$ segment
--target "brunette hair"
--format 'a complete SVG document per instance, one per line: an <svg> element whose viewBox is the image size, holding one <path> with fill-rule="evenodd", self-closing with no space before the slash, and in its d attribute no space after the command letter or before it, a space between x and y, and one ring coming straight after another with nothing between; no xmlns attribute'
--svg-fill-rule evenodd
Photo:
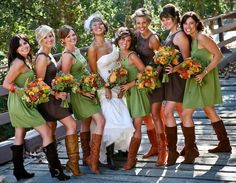
<svg viewBox="0 0 236 183"><path fill-rule="evenodd" d="M8 61L8 67L10 68L11 65L14 60L14 59L18 58L23 61L25 62L26 58L21 55L17 52L17 50L20 46L20 40L24 40L26 42L30 45L30 52L28 53L28 57L31 61L32 59L32 54L31 45L28 40L28 39L25 35L21 34L17 34L15 35L10 39L9 43L8 54L7 53Z"/></svg>
<svg viewBox="0 0 236 183"><path fill-rule="evenodd" d="M181 21L180 25L182 30L183 30L183 25L187 20L187 19L191 17L195 22L196 22L197 26L196 28L198 32L202 31L204 30L204 26L198 14L192 11L188 11L190 12L186 12L183 16L181 20Z"/></svg>
<svg viewBox="0 0 236 183"><path fill-rule="evenodd" d="M108 28L107 22L101 18L99 17L94 17L91 21L89 25L90 31L92 28L92 24L95 22L100 22L104 25L105 29L105 35L107 33L109 29Z"/></svg>
<svg viewBox="0 0 236 183"><path fill-rule="evenodd" d="M59 38L63 39L66 38L71 30L75 32L75 31L71 26L67 25L64 25L59 29L58 34Z"/></svg>
<svg viewBox="0 0 236 183"><path fill-rule="evenodd" d="M178 24L179 22L180 24L180 13L176 6L172 4L167 4L163 7L162 11L159 16L161 18L159 19L166 18L172 18L172 20L176 20Z"/></svg>

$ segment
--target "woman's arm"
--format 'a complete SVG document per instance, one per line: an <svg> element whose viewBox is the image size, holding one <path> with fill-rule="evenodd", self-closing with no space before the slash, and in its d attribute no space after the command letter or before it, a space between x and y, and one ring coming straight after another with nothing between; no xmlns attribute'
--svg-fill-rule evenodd
<svg viewBox="0 0 236 183"><path fill-rule="evenodd" d="M18 60L20 59L15 59L12 63L12 64L9 71L8 72L5 78L2 87L12 92L16 89L16 87L14 83L14 81L17 77L22 71L25 66L23 62L24 61Z"/></svg>
<svg viewBox="0 0 236 183"><path fill-rule="evenodd" d="M63 53L61 59L61 68L62 72L66 74L70 73L70 71L74 61L74 58L71 54L67 53Z"/></svg>
<svg viewBox="0 0 236 183"><path fill-rule="evenodd" d="M38 78L42 78L44 80L46 73L46 71L48 63L48 58L44 55L38 55L38 57L36 59L35 69L36 71L36 77Z"/></svg>
<svg viewBox="0 0 236 183"><path fill-rule="evenodd" d="M88 49L88 61L91 71L91 72L96 73L97 73L97 56L96 49L92 46L91 45Z"/></svg>

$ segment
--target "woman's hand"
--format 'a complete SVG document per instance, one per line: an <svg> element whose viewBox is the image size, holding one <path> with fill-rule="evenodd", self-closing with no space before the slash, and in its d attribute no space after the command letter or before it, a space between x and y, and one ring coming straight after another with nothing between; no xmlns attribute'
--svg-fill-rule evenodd
<svg viewBox="0 0 236 183"><path fill-rule="evenodd" d="M93 98L95 97L95 94L82 92L82 96L83 95L92 99Z"/></svg>
<svg viewBox="0 0 236 183"><path fill-rule="evenodd" d="M67 97L67 93L65 92L55 92L55 97L58 101L60 99L65 100Z"/></svg>
<svg viewBox="0 0 236 183"><path fill-rule="evenodd" d="M168 74L174 73L175 71L174 67L170 64L165 67L165 72Z"/></svg>
<svg viewBox="0 0 236 183"><path fill-rule="evenodd" d="M122 85L120 86L121 90L121 92L125 93L125 92L129 90L133 85L130 84L132 83L128 83L124 85Z"/></svg>
<svg viewBox="0 0 236 183"><path fill-rule="evenodd" d="M203 72L195 76L195 80L199 83L201 83L206 74Z"/></svg>
<svg viewBox="0 0 236 183"><path fill-rule="evenodd" d="M109 88L105 88L105 95L106 99L109 99L109 101L112 97L112 93L110 89Z"/></svg>

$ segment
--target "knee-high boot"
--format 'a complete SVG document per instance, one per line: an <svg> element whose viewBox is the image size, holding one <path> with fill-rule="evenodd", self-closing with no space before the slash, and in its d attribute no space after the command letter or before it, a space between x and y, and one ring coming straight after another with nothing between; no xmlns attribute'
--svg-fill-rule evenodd
<svg viewBox="0 0 236 183"><path fill-rule="evenodd" d="M161 134L157 134L158 149L159 151L156 163L156 166L161 166L165 164L166 162L166 158L167 154L166 149L166 137L165 133L159 133Z"/></svg>
<svg viewBox="0 0 236 183"><path fill-rule="evenodd" d="M57 150L56 150L54 142L51 143L45 147L44 146L43 150L46 155L48 162L50 165L50 172L52 177L56 177L58 180L63 181L70 179L70 177L64 174L63 171L63 170L61 166L60 159L59 161Z"/></svg>
<svg viewBox="0 0 236 183"><path fill-rule="evenodd" d="M129 148L128 156L127 161L124 166L124 169L127 170L132 169L135 165L137 160L136 159L137 153L141 142L141 138L132 137L131 140Z"/></svg>
<svg viewBox="0 0 236 183"><path fill-rule="evenodd" d="M85 175L80 171L79 164L79 157L78 140L78 135L76 134L72 134L74 135L67 135L65 138L65 142L68 158L69 159L66 165L66 168L72 172L74 176L80 176Z"/></svg>
<svg viewBox="0 0 236 183"><path fill-rule="evenodd" d="M149 130L147 130L147 133L151 146L148 152L146 152L143 156L143 158L148 158L152 156L158 155L158 145L156 131L154 127L153 129Z"/></svg>
<svg viewBox="0 0 236 183"><path fill-rule="evenodd" d="M113 158L114 150L114 143L110 145L106 147L107 154L106 152L107 158L108 168L114 170L116 170L117 169Z"/></svg>
<svg viewBox="0 0 236 183"><path fill-rule="evenodd" d="M212 123L212 125L213 127L217 136L217 138L219 141L218 146L212 149L209 149L208 152L212 153L227 152L231 152L232 149L228 138L226 130L224 124L222 120L219 121L214 123Z"/></svg>
<svg viewBox="0 0 236 183"><path fill-rule="evenodd" d="M177 126L173 126L175 127L166 127L167 143L168 151L167 166L170 166L175 164L177 159L178 159L179 155L178 151L177 150Z"/></svg>
<svg viewBox="0 0 236 183"><path fill-rule="evenodd" d="M12 161L13 161L14 168L13 173L17 180L24 179L26 179L34 177L35 174L33 173L28 173L25 169L23 163L24 162L23 155L23 144L21 145L15 145L11 146L12 153L13 157Z"/></svg>
<svg viewBox="0 0 236 183"><path fill-rule="evenodd" d="M181 163L188 164L192 164L194 162L195 158L199 156L199 152L198 151L195 147L196 146L195 143L195 127L183 127L183 132L185 139L185 160Z"/></svg>
<svg viewBox="0 0 236 183"><path fill-rule="evenodd" d="M93 134L92 136L91 149L89 157L87 157L86 162L86 163L90 168L92 172L96 174L100 174L100 171L98 166L99 162L100 147L101 145L102 135L98 134Z"/></svg>
<svg viewBox="0 0 236 183"><path fill-rule="evenodd" d="M180 153L181 156L185 156L185 148L184 146ZM183 134L184 132L183 133L184 129L183 126L184 128L183 123L181 123L181 127ZM195 142L195 148L198 150L197 144Z"/></svg>
<svg viewBox="0 0 236 183"><path fill-rule="evenodd" d="M83 155L83 164L87 164L85 162L87 157L90 155L90 131L88 132L81 132L80 135L81 144Z"/></svg>

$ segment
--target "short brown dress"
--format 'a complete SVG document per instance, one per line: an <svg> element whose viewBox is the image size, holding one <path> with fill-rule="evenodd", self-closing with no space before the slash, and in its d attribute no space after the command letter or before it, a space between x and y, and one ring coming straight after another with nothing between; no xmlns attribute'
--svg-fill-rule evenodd
<svg viewBox="0 0 236 183"><path fill-rule="evenodd" d="M141 33L138 33L137 36L137 42L135 48L137 50L135 50L143 62L145 66L150 65L155 67L154 61L153 59L154 55L154 51L149 47L149 41L151 36L156 34L153 33L151 34L146 38L143 38L141 35ZM162 102L164 99L164 88L162 84L160 88L158 88L154 89L149 95L150 103L152 104L158 102ZM161 81L162 79L162 74L159 75L160 79Z"/></svg>
<svg viewBox="0 0 236 183"><path fill-rule="evenodd" d="M61 99L59 100L58 100L53 96L55 95L50 95L49 98L49 102L40 104L38 106L38 110L43 117L46 121L55 121L60 120L66 117L71 115L71 114L68 108L64 108L60 106L62 101ZM55 77L57 73L57 68L55 64L51 61L49 65L47 66L44 82L50 86L52 81ZM50 55L50 56L45 53L38 53L36 57L36 59L38 55L44 55L50 59L50 60L54 59L52 55Z"/></svg>
<svg viewBox="0 0 236 183"><path fill-rule="evenodd" d="M164 87L164 92L165 90L164 97L166 101L171 101L178 102L182 103L183 101L184 92L186 80L181 78L178 73L175 72L168 75L169 77L169 82L165 83L163 83ZM175 45L174 45L173 41L174 37L178 32L183 31L181 30L179 31L178 31L172 35L168 37L167 38L164 43L164 46L167 46L172 47L178 50L180 49ZM182 56L180 53L179 62L181 63L183 60Z"/></svg>

